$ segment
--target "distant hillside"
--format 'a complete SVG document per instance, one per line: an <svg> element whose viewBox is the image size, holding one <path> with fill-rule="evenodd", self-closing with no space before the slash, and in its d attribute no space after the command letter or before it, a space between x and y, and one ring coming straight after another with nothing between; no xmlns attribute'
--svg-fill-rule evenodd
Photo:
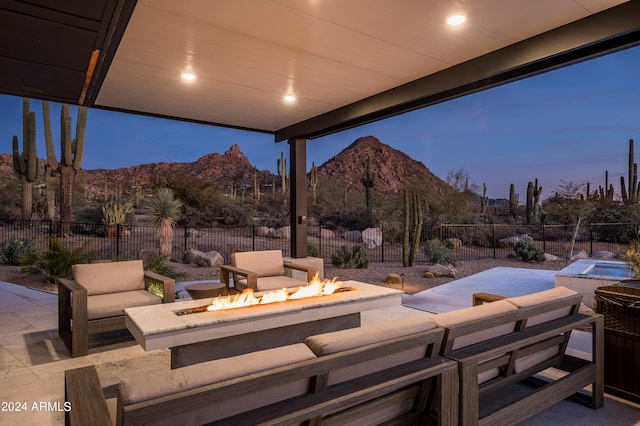
<svg viewBox="0 0 640 426"><path fill-rule="evenodd" d="M359 138L337 155L317 168L319 176L327 176L339 179L345 183L345 187L360 190L364 190L361 180L366 174L368 156L371 155L373 170L378 174L373 191L382 194L396 193L406 188L413 182L420 182L421 186L436 194L443 194L448 186L446 182L436 176L421 162L414 160L406 154L383 143L373 136L368 136Z"/></svg>
<svg viewBox="0 0 640 426"><path fill-rule="evenodd" d="M94 194L103 195L106 181L112 191L116 183L121 183L123 190L137 185L149 186L152 182L161 181L168 176L181 176L188 179L199 179L212 184L221 189L228 190L232 184L237 185L253 185L255 168L237 145L233 144L224 154L214 153L207 154L195 162L181 163L172 163L160 162L110 170L105 169L81 170L77 181ZM442 194L448 184L431 173L423 163L414 160L407 155L384 144L372 135L358 139L337 155L317 168L319 176L332 177L341 182L351 190L364 191L360 179L365 176L368 155L372 155L372 164L378 176L373 191L380 194L397 193L405 188L412 182L419 182L424 187L437 194ZM0 180L15 179L13 169L11 154L0 154ZM258 171L258 178L263 188L274 183L279 186L280 179L269 171ZM41 170L44 170L44 160L40 160ZM39 180L43 180L41 172Z"/></svg>

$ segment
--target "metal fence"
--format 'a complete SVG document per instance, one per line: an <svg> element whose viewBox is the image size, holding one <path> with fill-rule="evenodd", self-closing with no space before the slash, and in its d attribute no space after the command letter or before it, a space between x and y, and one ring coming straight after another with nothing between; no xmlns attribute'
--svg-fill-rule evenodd
<svg viewBox="0 0 640 426"><path fill-rule="evenodd" d="M578 227L567 225L498 225L444 224L432 227L424 227L421 236L422 244L431 239L438 239L456 246L454 250L457 260L470 260L503 258L513 251L513 241L517 239L531 240L534 244L548 253L558 256L566 255L572 248L570 244L575 233L574 250L583 250L591 255L600 250L619 252L633 240L638 238L639 223L597 223ZM32 240L40 251L48 248L52 238L59 238L66 244L74 248L81 247L94 258L137 259L144 250L157 250L158 240L155 227L143 225L119 225L112 237L108 237L104 224L76 223L62 223L54 221L34 221L8 220L0 223L0 247L4 247L12 237ZM220 252L227 262L232 251L281 249L286 257L290 254L290 242L285 227L281 236L275 237L272 229L261 226L244 226L240 227L206 227L198 228L176 227L174 233L173 252L175 258L180 259L185 252L192 248L205 252L214 250ZM308 242L326 262L330 262L332 256L341 245L351 246L363 242L359 232L339 233L324 229L320 226L308 226ZM383 243L367 250L371 262L402 262L402 234L396 225L380 223L378 236ZM415 262L427 262L427 256L420 249Z"/></svg>

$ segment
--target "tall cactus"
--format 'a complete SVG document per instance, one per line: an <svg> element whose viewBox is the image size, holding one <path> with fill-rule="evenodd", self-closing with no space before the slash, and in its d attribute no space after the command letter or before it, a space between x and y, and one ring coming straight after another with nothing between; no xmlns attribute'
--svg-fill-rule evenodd
<svg viewBox="0 0 640 426"><path fill-rule="evenodd" d="M56 196L56 183L58 179L56 172L52 169L48 163L45 163L45 177L46 193L47 215L48 219L53 220L56 215L56 204L55 200Z"/></svg>
<svg viewBox="0 0 640 426"><path fill-rule="evenodd" d="M310 185L312 189L312 198L313 204L316 204L317 199L316 197L318 181L317 172L317 167L316 167L314 162L312 162L312 167L310 171L309 180Z"/></svg>
<svg viewBox="0 0 640 426"><path fill-rule="evenodd" d="M286 178L287 174L286 159L284 156L283 152L281 152L281 157L277 161L277 172L281 179L281 188L282 194L286 194Z"/></svg>
<svg viewBox="0 0 640 426"><path fill-rule="evenodd" d="M85 132L87 120L87 107L78 107L76 127L76 137L72 138L70 107L66 104L62 105L60 118L61 122L60 146L61 157L58 163L53 143L50 115L49 101L42 101L47 158L47 162L54 172L58 173L60 177L59 199L60 213L60 220L62 224L62 234L70 234L70 223L73 218L73 188L76 175L82 164L85 142Z"/></svg>
<svg viewBox="0 0 640 426"><path fill-rule="evenodd" d="M630 138L629 143L628 166L628 192L625 184L625 180L623 176L621 176L621 193L624 204L636 204L640 199L640 188L638 184L637 165L634 161L634 140Z"/></svg>
<svg viewBox="0 0 640 426"><path fill-rule="evenodd" d="M533 223L534 217L534 186L533 182L529 181L527 186L526 207L526 223L529 224Z"/></svg>
<svg viewBox="0 0 640 426"><path fill-rule="evenodd" d="M515 188L513 182L510 186L509 203L508 207L510 215L515 218L517 217L518 211L519 196L515 192Z"/></svg>
<svg viewBox="0 0 640 426"><path fill-rule="evenodd" d="M373 171L372 162L372 156L368 155L366 174L361 180L361 181L365 188L366 206L368 212L372 212L372 204L371 189L374 187L377 175L377 173Z"/></svg>
<svg viewBox="0 0 640 426"><path fill-rule="evenodd" d="M421 201L419 194L414 189L411 196L411 204L409 201L409 194L407 190L404 190L404 224L403 247L403 266L413 266L417 257L423 224L423 213ZM410 233L411 223L413 226L413 232Z"/></svg>
<svg viewBox="0 0 640 426"><path fill-rule="evenodd" d="M255 204L259 204L261 199L261 195L259 183L258 178L257 169L258 168L254 167L254 177L253 186L254 198Z"/></svg>
<svg viewBox="0 0 640 426"><path fill-rule="evenodd" d="M486 183L483 183L483 194L480 198L481 210L481 215L485 216L487 211L488 205L488 199L487 194L486 196L487 190Z"/></svg>
<svg viewBox="0 0 640 426"><path fill-rule="evenodd" d="M21 179L22 187L22 216L23 220L28 220L31 218L33 202L33 182L37 179L39 171L36 146L35 113L30 110L30 100L27 98L23 98L23 150L21 155L19 152L19 143L18 136L13 136L12 143L13 163L14 173Z"/></svg>

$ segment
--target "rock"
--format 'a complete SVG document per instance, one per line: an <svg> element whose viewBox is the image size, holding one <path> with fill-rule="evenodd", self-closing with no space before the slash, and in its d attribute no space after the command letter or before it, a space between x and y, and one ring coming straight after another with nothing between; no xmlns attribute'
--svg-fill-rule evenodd
<svg viewBox="0 0 640 426"><path fill-rule="evenodd" d="M334 232L328 229L326 229L322 228L320 231L320 237L323 238L335 238L335 236Z"/></svg>
<svg viewBox="0 0 640 426"><path fill-rule="evenodd" d="M290 239L290 226L286 226L277 229L273 232L272 236L275 238L286 239Z"/></svg>
<svg viewBox="0 0 640 426"><path fill-rule="evenodd" d="M255 228L255 235L258 236L265 237L269 235L273 229L266 226L260 226Z"/></svg>
<svg viewBox="0 0 640 426"><path fill-rule="evenodd" d="M560 257L547 253L544 254L545 258L545 261L553 262L558 260L559 258Z"/></svg>
<svg viewBox="0 0 640 426"><path fill-rule="evenodd" d="M198 230L197 230L193 228L188 228L186 231L186 236L189 237L197 237L201 236Z"/></svg>
<svg viewBox="0 0 640 426"><path fill-rule="evenodd" d="M460 239L456 238L448 238L443 241L443 243L447 248L454 249L459 248L463 246L463 242Z"/></svg>
<svg viewBox="0 0 640 426"><path fill-rule="evenodd" d="M343 233L342 238L352 242L358 242L361 240L362 236L362 232L358 230L354 230L350 231L347 231Z"/></svg>
<svg viewBox="0 0 640 426"><path fill-rule="evenodd" d="M621 257L617 254L609 251L604 250L596 252L592 256L592 258L599 259L610 260L614 259L618 259Z"/></svg>
<svg viewBox="0 0 640 426"><path fill-rule="evenodd" d="M147 262L159 256L160 255L159 250L160 249L142 249L138 254L138 259L143 260L143 262Z"/></svg>
<svg viewBox="0 0 640 426"><path fill-rule="evenodd" d="M509 238L500 239L499 242L501 247L511 247L515 246L516 243L520 241L524 241L529 243L533 243L534 239L530 236L526 234L522 234L518 236L507 237Z"/></svg>
<svg viewBox="0 0 640 426"><path fill-rule="evenodd" d="M585 251L581 250L574 250L568 257L569 261L573 261L581 259L588 259L589 257L587 253Z"/></svg>
<svg viewBox="0 0 640 426"><path fill-rule="evenodd" d="M427 272L431 273L435 276L456 277L457 271L453 265L449 264L435 264L427 266Z"/></svg>
<svg viewBox="0 0 640 426"><path fill-rule="evenodd" d="M185 253L184 258L184 263L192 263L198 266L205 267L211 267L216 268L223 264L224 260L221 254L216 251L204 252L191 248Z"/></svg>
<svg viewBox="0 0 640 426"><path fill-rule="evenodd" d="M366 228L362 233L362 239L364 244L366 248L371 249L381 245L383 240L383 236L380 228Z"/></svg>

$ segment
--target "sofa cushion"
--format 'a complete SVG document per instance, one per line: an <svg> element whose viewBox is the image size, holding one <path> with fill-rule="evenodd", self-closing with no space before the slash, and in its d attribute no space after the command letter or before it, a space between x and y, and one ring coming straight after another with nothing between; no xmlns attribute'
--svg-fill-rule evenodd
<svg viewBox="0 0 640 426"><path fill-rule="evenodd" d="M105 318L124 315L124 309L132 307L152 305L162 303L162 298L151 293L145 290L129 291L116 293L92 295L87 297L87 315L89 320L101 318Z"/></svg>
<svg viewBox="0 0 640 426"><path fill-rule="evenodd" d="M85 264L77 264L72 266L73 279L87 289L87 295L93 295L138 290L144 290L145 286L143 263L141 259L132 261L112 262Z"/></svg>
<svg viewBox="0 0 640 426"><path fill-rule="evenodd" d="M308 283L285 276L269 276L267 277L262 277L257 279L257 291L260 292L278 290L283 288L296 289L301 286L304 286ZM247 279L238 279L234 285L237 289L243 289L247 288Z"/></svg>
<svg viewBox="0 0 640 426"><path fill-rule="evenodd" d="M258 277L266 276L283 275L284 273L284 262L281 250L267 250L265 251L237 252L232 255L232 265L256 273Z"/></svg>
<svg viewBox="0 0 640 426"><path fill-rule="evenodd" d="M303 343L291 345L205 362L151 375L147 373L123 379L119 388L120 397L125 405L148 400L177 392L184 391L232 379L239 378L270 369L316 358L312 351ZM168 413L163 424L200 424L210 422L252 409L257 408L303 394L309 391L309 379L305 378L295 382L261 388L234 398L226 399L221 404L214 401L184 413L178 413L175 417Z"/></svg>
<svg viewBox="0 0 640 426"><path fill-rule="evenodd" d="M439 326L449 328L468 322L478 322L496 315L516 311L518 308L503 299L495 302L471 307L434 315L430 318ZM453 350L493 338L514 332L516 323L514 321L465 335L456 337L451 350Z"/></svg>
<svg viewBox="0 0 640 426"><path fill-rule="evenodd" d="M308 337L305 342L317 356L324 356L372 344L429 330L436 328L435 323L424 316L416 315L399 320L383 322L362 327L331 332ZM427 347L414 348L401 352L394 353L377 359L371 359L361 363L344 368L330 371L328 385L338 383L418 359L425 357Z"/></svg>
<svg viewBox="0 0 640 426"><path fill-rule="evenodd" d="M554 288L522 296L508 298L504 299L519 308L528 307L542 304L554 300L558 300L574 296L579 293L573 290L563 286L559 286ZM545 322L549 321L569 315L571 311L571 305L532 316L527 319L527 327L533 326Z"/></svg>

